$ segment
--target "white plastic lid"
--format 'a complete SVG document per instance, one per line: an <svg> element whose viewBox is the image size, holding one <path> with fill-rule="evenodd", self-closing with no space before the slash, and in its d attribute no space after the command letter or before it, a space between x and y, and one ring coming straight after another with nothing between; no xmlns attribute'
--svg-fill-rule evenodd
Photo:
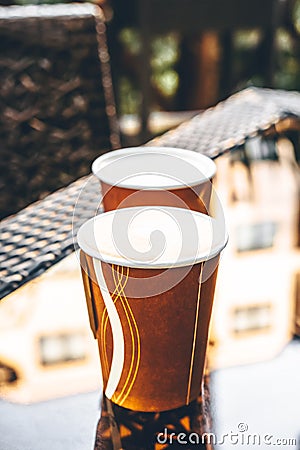
<svg viewBox="0 0 300 450"><path fill-rule="evenodd" d="M110 185L115 185L126 188L137 189L149 189L154 190L182 188L184 186L194 186L210 179L215 175L216 169L215 163L209 157L193 151L175 148L161 147L145 147L135 147L112 151L97 158L92 165L92 171L100 180Z"/></svg>
<svg viewBox="0 0 300 450"><path fill-rule="evenodd" d="M124 208L103 213L85 222L80 228L77 235L79 246L84 252L93 257L109 263L128 267L143 268L165 268L189 266L212 258L220 253L227 243L228 238L224 222L220 223L216 220L199 212L181 208L167 207L148 206L142 207Z"/></svg>

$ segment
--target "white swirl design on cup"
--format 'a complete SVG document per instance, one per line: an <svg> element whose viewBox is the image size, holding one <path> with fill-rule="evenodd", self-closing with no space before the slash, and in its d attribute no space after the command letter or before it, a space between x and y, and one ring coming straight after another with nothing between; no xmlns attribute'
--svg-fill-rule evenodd
<svg viewBox="0 0 300 450"><path fill-rule="evenodd" d="M99 287L106 307L112 330L113 344L114 349L111 363L109 376L105 392L106 396L111 399L115 392L119 383L122 374L124 363L124 338L123 331L119 315L110 294L106 284L101 265L101 261L97 260L94 260L94 267Z"/></svg>

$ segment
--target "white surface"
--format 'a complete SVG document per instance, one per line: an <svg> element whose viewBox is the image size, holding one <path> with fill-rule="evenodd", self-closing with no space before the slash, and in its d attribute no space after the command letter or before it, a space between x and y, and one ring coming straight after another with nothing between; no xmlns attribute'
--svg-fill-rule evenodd
<svg viewBox="0 0 300 450"><path fill-rule="evenodd" d="M193 211L180 208L147 206L143 207L125 208L104 213L91 219L81 226L77 236L80 248L93 257L114 264L130 267L159 268L182 267L194 264L212 258L218 254L226 244L227 240L225 225L222 221L218 222L206 215Z"/></svg>
<svg viewBox="0 0 300 450"><path fill-rule="evenodd" d="M94 448L97 423L100 416L100 391L85 394L72 396L31 405L23 405L8 403L0 399L0 450L85 450Z"/></svg>
<svg viewBox="0 0 300 450"><path fill-rule="evenodd" d="M116 185L122 187L136 189L148 189L157 190L169 188L181 188L185 186L194 186L210 179L215 175L216 169L215 163L209 158L197 152L175 148L159 147L149 147L135 147L112 151L101 156L95 160L92 166L93 173L101 180L111 185Z"/></svg>
<svg viewBox="0 0 300 450"><path fill-rule="evenodd" d="M259 434L262 438L266 435L271 435L276 439L289 438L298 440L298 445L275 446L259 445L239 446L231 444L227 439L226 444L215 446L216 450L248 448L252 450L259 450L267 448L283 448L289 450L298 450L300 443L299 407L300 401L299 379L300 361L300 340L295 340L288 344L282 353L271 360L256 364L230 368L214 372L211 377L213 386L212 397L214 423L218 439L227 433L239 433L237 426L241 423L247 424L248 428L246 435Z"/></svg>

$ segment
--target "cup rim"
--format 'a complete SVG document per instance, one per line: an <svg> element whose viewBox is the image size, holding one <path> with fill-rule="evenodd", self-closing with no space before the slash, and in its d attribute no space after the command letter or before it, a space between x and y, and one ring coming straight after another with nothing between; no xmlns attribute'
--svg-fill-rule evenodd
<svg viewBox="0 0 300 450"><path fill-rule="evenodd" d="M141 145L142 146L130 147L110 151L101 155L94 160L91 167L93 173L100 181L112 186L117 186L126 189L160 190L173 189L179 189L196 186L212 179L216 172L216 166L213 160L207 156L199 152L181 148L153 146ZM107 166L110 159L111 161L121 159L128 156L140 154L141 152L150 154L157 153L169 156L177 156L187 161L193 161L198 164L202 164L202 168L205 173L196 181L181 183L176 182L162 185L150 186L134 183L133 184L122 181L116 183L101 174L101 169ZM134 175L140 175L140 171L137 171Z"/></svg>
<svg viewBox="0 0 300 450"><path fill-rule="evenodd" d="M227 244L228 240L228 234L224 224L224 233L209 250L209 252L203 251L198 254L191 257L183 258L178 261L148 262L126 259L122 256L111 255L102 253L94 246L92 246L88 236L92 236L94 229L94 223L103 220L103 217L110 215L123 214L128 213L130 210L133 214L151 209L152 210L164 210L171 213L174 210L183 214L191 214L195 217L197 216L206 221L211 221L212 227L217 226L217 220L205 214L193 210L182 208L163 206L145 206L139 207L122 208L101 213L84 222L79 229L77 235L77 241L80 249L90 256L104 262L125 267L144 269L168 269L178 267L186 267L210 260L221 253Z"/></svg>

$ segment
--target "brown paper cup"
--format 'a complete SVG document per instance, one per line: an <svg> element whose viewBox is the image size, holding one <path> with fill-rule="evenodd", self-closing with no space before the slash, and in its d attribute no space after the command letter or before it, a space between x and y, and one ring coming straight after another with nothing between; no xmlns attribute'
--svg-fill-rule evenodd
<svg viewBox="0 0 300 450"><path fill-rule="evenodd" d="M179 407L189 403L199 395L204 364L213 299L220 253L227 241L226 230L220 230L213 219L197 212L175 208L142 207L119 210L103 214L85 223L78 232L78 241L81 249L80 260L91 327L98 342L105 395L118 405L137 411L162 411ZM163 233L167 230L176 235L176 228L183 238L180 252L174 251L174 236L167 237L161 253L159 248L146 252L144 245L152 229ZM114 231L123 226L128 228L128 222L132 228L128 235L133 248L132 253L127 247L128 243L114 242ZM141 257L141 248L145 257Z"/></svg>
<svg viewBox="0 0 300 450"><path fill-rule="evenodd" d="M92 171L99 180L101 185L103 206L105 211L134 206L159 205L192 209L206 214L208 212L211 194L212 182L216 169L214 162L209 158L196 152L177 148L157 147L150 147L146 146L122 149L106 153L95 160L92 166Z"/></svg>

